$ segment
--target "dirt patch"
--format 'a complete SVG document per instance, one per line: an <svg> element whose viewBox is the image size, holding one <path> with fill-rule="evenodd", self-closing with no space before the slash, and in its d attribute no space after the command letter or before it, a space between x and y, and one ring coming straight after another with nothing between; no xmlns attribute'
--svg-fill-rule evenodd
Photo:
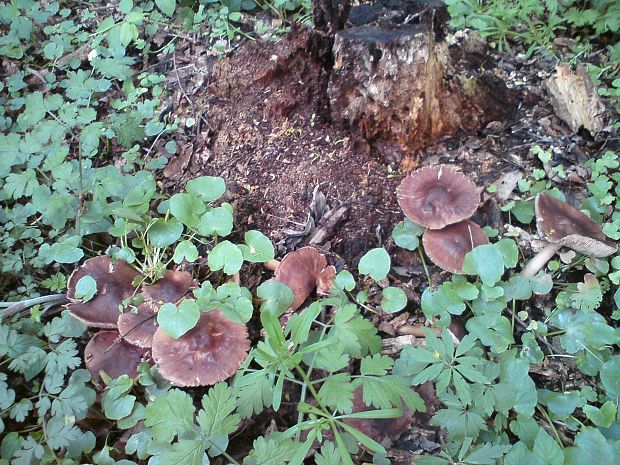
<svg viewBox="0 0 620 465"><path fill-rule="evenodd" d="M256 228L266 233L277 243L284 244L288 230L302 230L306 222L313 191L318 184L330 207L348 206L348 216L329 241L320 245L342 257L348 264L355 263L364 252L387 238L393 226L403 216L396 201L395 190L405 172L417 167L421 158L427 163L447 162L459 164L483 186L511 165L492 149L481 157L459 141L453 140L410 155L399 171L397 166L387 165L380 156L352 147L349 134L330 125L326 88L328 77L320 45L310 31L299 29L277 43L247 43L231 56L215 62L208 78L208 84L191 97L196 108L200 108L207 123L196 139L188 138L193 144L186 154L184 166L174 159L167 173L169 184L181 185L189 178L201 174L222 176L229 184L229 199L235 206L237 225L241 230ZM179 116L191 110L180 96ZM490 147L496 145L494 140L489 140Z"/></svg>

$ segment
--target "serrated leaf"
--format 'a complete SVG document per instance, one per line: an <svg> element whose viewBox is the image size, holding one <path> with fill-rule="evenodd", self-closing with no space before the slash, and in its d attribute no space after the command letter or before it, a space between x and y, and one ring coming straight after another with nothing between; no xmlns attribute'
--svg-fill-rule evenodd
<svg viewBox="0 0 620 465"><path fill-rule="evenodd" d="M220 382L210 389L206 395L204 395L201 401L202 407L198 414L197 419L198 424L208 440L219 444L224 442L224 450L228 440L228 436L238 428L240 421L240 415L233 413L236 409L236 397L233 393L233 389L229 387L226 383ZM210 453L212 456L219 455L222 451L215 447Z"/></svg>
<svg viewBox="0 0 620 465"><path fill-rule="evenodd" d="M166 394L157 398L152 402L147 405L145 413L145 425L152 428L154 437L161 441L170 443L175 436L179 434L192 431L194 428L194 407L192 398L186 393L178 389L172 389Z"/></svg>

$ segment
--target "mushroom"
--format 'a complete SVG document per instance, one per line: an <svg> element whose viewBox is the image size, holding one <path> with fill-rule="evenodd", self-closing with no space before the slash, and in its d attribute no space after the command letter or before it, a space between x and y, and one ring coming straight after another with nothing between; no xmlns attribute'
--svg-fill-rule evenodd
<svg viewBox="0 0 620 465"><path fill-rule="evenodd" d="M135 291L133 280L140 274L123 261L118 260L113 263L109 256L99 256L87 260L72 273L68 281L67 298L71 301L66 306L70 314L88 326L111 329L116 328L120 310L119 306L123 300L133 295ZM75 299L76 285L83 276L90 276L97 282L97 292L92 300L86 302Z"/></svg>
<svg viewBox="0 0 620 465"><path fill-rule="evenodd" d="M312 247L307 246L287 254L280 263L273 259L265 265L271 269L275 268L274 280L287 285L293 291L294 297L294 301L288 311L293 311L300 307L307 297L316 289L319 294L323 295L328 294L335 278L335 268L332 266L327 266L327 260L325 256Z"/></svg>
<svg viewBox="0 0 620 465"><path fill-rule="evenodd" d="M567 203L557 199L545 192L541 192L537 196L535 202L536 222L539 235L550 243L534 257L519 274L526 278L531 278L546 264L561 247L567 247L584 255L597 258L609 256L617 251L617 244L609 240L603 233L600 225L581 212Z"/></svg>
<svg viewBox="0 0 620 465"><path fill-rule="evenodd" d="M480 201L480 191L467 176L448 165L439 165L421 168L407 176L401 183L397 189L397 200L405 215L416 223L430 229L440 229L448 225L470 218L476 210Z"/></svg>
<svg viewBox="0 0 620 465"><path fill-rule="evenodd" d="M245 325L234 322L226 318L217 309L208 313L201 313L200 318L196 326L179 338L174 339L167 335L161 328L157 329L153 338L152 356L161 375L176 386L195 386L212 385L231 376L238 369L245 358L249 349L248 333Z"/></svg>
<svg viewBox="0 0 620 465"><path fill-rule="evenodd" d="M190 273L183 271L166 270L163 277L151 285L145 285L142 289L142 294L145 301L152 303L155 311L161 305L165 303L176 302L192 288L194 282Z"/></svg>
<svg viewBox="0 0 620 465"><path fill-rule="evenodd" d="M489 243L488 238L482 229L474 222L467 220L461 222L449 225L441 229L435 230L428 229L424 232L423 239L424 250L434 263L441 268L452 273L461 274L463 270L463 263L466 254L472 250L476 246Z"/></svg>
<svg viewBox="0 0 620 465"><path fill-rule="evenodd" d="M148 303L143 303L137 307L137 311L127 311L119 315L117 323L120 335L129 343L138 347L145 348L151 348L153 336L157 328L156 319L157 314Z"/></svg>
<svg viewBox="0 0 620 465"><path fill-rule="evenodd" d="M143 287L142 292L145 302L137 307L136 311L127 311L119 315L117 321L118 329L123 338L130 343L140 347L150 348L152 344L152 338L157 328L156 321L156 312L163 303L176 302L189 291L194 283L191 274L183 271L167 270L162 278L152 285Z"/></svg>
<svg viewBox="0 0 620 465"><path fill-rule="evenodd" d="M117 331L110 331L104 330L96 333L87 344L84 353L84 358L86 367L90 373L93 380L98 381L100 377L100 371L103 371L112 378L116 378L124 374L134 377L138 375L137 367L146 356L148 352L128 343L122 339Z"/></svg>

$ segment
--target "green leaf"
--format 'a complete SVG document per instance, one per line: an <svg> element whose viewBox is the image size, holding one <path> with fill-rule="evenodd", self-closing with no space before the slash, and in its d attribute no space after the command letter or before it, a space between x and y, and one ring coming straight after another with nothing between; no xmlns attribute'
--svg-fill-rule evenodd
<svg viewBox="0 0 620 465"><path fill-rule="evenodd" d="M88 275L84 276L77 282L75 292L75 298L80 299L84 302L87 302L91 300L97 292L97 284L94 278Z"/></svg>
<svg viewBox="0 0 620 465"><path fill-rule="evenodd" d="M183 240L176 245L173 257L173 261L178 264L185 260L191 263L197 260L199 255L199 252L196 246L189 240Z"/></svg>
<svg viewBox="0 0 620 465"><path fill-rule="evenodd" d="M213 448L210 452L211 456L219 455L226 447L228 443L228 435L236 431L240 422L240 415L232 413L236 410L236 396L234 396L233 391L226 383L220 382L210 389L206 395L204 395L201 402L203 408L199 412L197 418L198 424L208 440L218 445L220 450Z"/></svg>
<svg viewBox="0 0 620 465"><path fill-rule="evenodd" d="M324 404L343 413L351 413L353 405L353 394L354 386L349 375L345 373L337 373L328 377L322 385L319 391L319 397Z"/></svg>
<svg viewBox="0 0 620 465"><path fill-rule="evenodd" d="M198 197L205 202L211 202L217 200L225 193L226 189L225 181L221 177L204 176L196 178L189 181L186 186L186 190L188 193Z"/></svg>
<svg viewBox="0 0 620 465"><path fill-rule="evenodd" d="M253 263L262 263L271 260L275 257L275 253L274 248L269 238L259 231L252 230L245 233L244 237L246 245L240 245L239 247L242 251L244 260Z"/></svg>
<svg viewBox="0 0 620 465"><path fill-rule="evenodd" d="M157 398L147 405L145 413L145 426L152 427L153 435L159 441L170 443L175 436L179 434L190 432L194 429L194 407L192 398L186 393L178 389L172 389L166 394Z"/></svg>
<svg viewBox="0 0 620 465"><path fill-rule="evenodd" d="M166 303L161 306L157 314L157 320L158 324L163 331L172 338L177 339L195 327L200 317L200 311L196 301L187 299L182 301L178 306L172 303Z"/></svg>
<svg viewBox="0 0 620 465"><path fill-rule="evenodd" d="M620 356L614 355L607 362L602 365L600 372L600 378L607 395L611 398L616 398L620 396Z"/></svg>
<svg viewBox="0 0 620 465"><path fill-rule="evenodd" d="M393 313L397 312L401 310L406 306L407 302L407 297L404 291L399 288L391 286L383 289L382 298L380 305L383 310L388 313Z"/></svg>
<svg viewBox="0 0 620 465"><path fill-rule="evenodd" d="M406 217L405 220L397 224L394 228L392 233L392 237L396 245L398 246L412 251L418 248L419 244L419 236L424 232L424 228L414 223Z"/></svg>
<svg viewBox="0 0 620 465"><path fill-rule="evenodd" d="M221 206L207 211L202 217L198 226L198 230L201 235L207 236L211 235L226 236L230 234L233 228L233 219L232 208L228 203Z"/></svg>
<svg viewBox="0 0 620 465"><path fill-rule="evenodd" d="M290 307L294 300L294 295L292 291L288 286L273 279L271 279L261 284L257 289L257 296L265 301L261 306L261 311L268 311L278 316L285 312Z"/></svg>
<svg viewBox="0 0 620 465"><path fill-rule="evenodd" d="M84 252L78 247L81 242L81 238L78 236L72 236L60 242L57 242L50 246L45 242L39 249L39 257L43 260L45 264L49 264L53 262L60 263L74 263L80 260L84 256Z"/></svg>
<svg viewBox="0 0 620 465"><path fill-rule="evenodd" d="M320 452L315 455L315 459L316 465L341 465L340 454L338 450L331 441L323 443Z"/></svg>
<svg viewBox="0 0 620 465"><path fill-rule="evenodd" d="M186 193L179 193L170 197L169 206L172 215L185 225L191 228L197 228L206 209L204 202L198 198Z"/></svg>
<svg viewBox="0 0 620 465"><path fill-rule="evenodd" d="M545 464L552 465L564 465L564 454L559 444L542 428L540 428L534 442L533 453L541 459Z"/></svg>
<svg viewBox="0 0 620 465"><path fill-rule="evenodd" d="M597 428L585 427L575 436L574 447L569 447L565 449L565 457L566 455L565 465L603 464L610 464L615 463L615 455L614 450Z"/></svg>
<svg viewBox="0 0 620 465"><path fill-rule="evenodd" d="M241 250L234 244L229 241L223 241L215 246L208 255L208 264L211 270L215 271L222 270L228 275L232 275L236 273L240 270L243 263L243 256Z"/></svg>
<svg viewBox="0 0 620 465"><path fill-rule="evenodd" d="M243 462L244 465L283 465L291 459L295 454L298 447L303 446L303 444L297 443L289 439L277 440L271 437L260 437L253 441L253 449Z"/></svg>
<svg viewBox="0 0 620 465"><path fill-rule="evenodd" d="M375 248L367 252L360 260L358 267L358 271L362 274L368 275L376 281L378 281L385 278L389 272L391 267L391 260L389 255L385 249L381 248Z"/></svg>
<svg viewBox="0 0 620 465"><path fill-rule="evenodd" d="M588 404L582 407L583 411L590 421L592 421L597 427L609 428L616 419L617 405L611 401L607 401L602 405L600 409Z"/></svg>
<svg viewBox="0 0 620 465"><path fill-rule="evenodd" d="M485 244L475 248L464 256L463 273L471 275L478 275L484 284L493 287L501 278L504 272L504 258L500 249L493 244Z"/></svg>
<svg viewBox="0 0 620 465"><path fill-rule="evenodd" d="M155 2L158 7L166 16L171 17L173 16L176 6L176 0L155 0Z"/></svg>
<svg viewBox="0 0 620 465"><path fill-rule="evenodd" d="M186 465L209 465L210 462L208 456L206 455L203 441L196 439L180 439L179 441L164 449L160 454L156 456L159 460L157 463L165 464Z"/></svg>
<svg viewBox="0 0 620 465"><path fill-rule="evenodd" d="M104 393L102 401L106 417L113 420L118 420L127 416L130 415L133 409L136 397L132 395L125 395L130 391L133 386L133 380L127 375L122 375L111 382Z"/></svg>
<svg viewBox="0 0 620 465"><path fill-rule="evenodd" d="M119 4L119 9L122 13L127 14L133 9L133 0L121 0Z"/></svg>
<svg viewBox="0 0 620 465"><path fill-rule="evenodd" d="M160 248L164 248L172 244L178 240L183 232L183 225L174 219L168 219L158 218L149 228L147 234L152 246Z"/></svg>

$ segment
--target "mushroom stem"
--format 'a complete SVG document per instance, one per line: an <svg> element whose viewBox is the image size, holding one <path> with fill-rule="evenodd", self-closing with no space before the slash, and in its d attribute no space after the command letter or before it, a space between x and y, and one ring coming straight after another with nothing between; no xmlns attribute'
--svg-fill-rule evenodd
<svg viewBox="0 0 620 465"><path fill-rule="evenodd" d="M263 266L267 269L273 271L275 271L278 266L280 263L280 261L275 259L271 259L266 262L263 263Z"/></svg>
<svg viewBox="0 0 620 465"><path fill-rule="evenodd" d="M536 275L543 267L557 252L562 246L561 244L550 243L542 249L537 255L533 257L522 271L521 270L520 276L529 279Z"/></svg>

